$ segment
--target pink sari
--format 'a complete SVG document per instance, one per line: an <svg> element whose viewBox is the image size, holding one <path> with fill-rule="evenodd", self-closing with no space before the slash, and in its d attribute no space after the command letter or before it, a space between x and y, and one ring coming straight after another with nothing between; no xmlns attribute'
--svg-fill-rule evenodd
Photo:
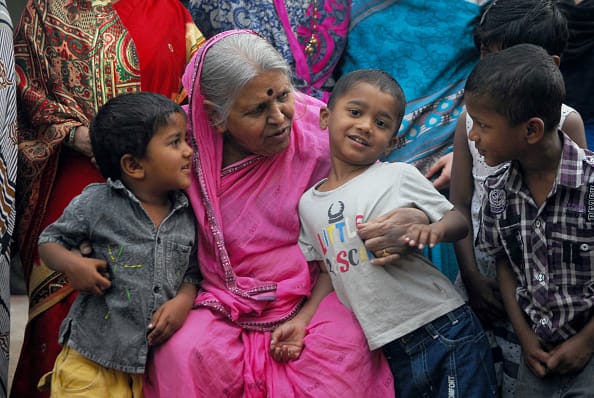
<svg viewBox="0 0 594 398"><path fill-rule="evenodd" d="M297 93L290 145L286 150L272 157L252 156L222 169L222 136L209 125L202 107L199 82L203 58L212 44L235 31L223 33L208 41L189 64L184 77L184 84L190 95L189 122L192 127L195 155L193 184L188 191L199 224L199 261L204 280L193 310L180 330L165 344L155 350L145 381L145 396L150 397L391 397L394 393L392 374L381 352L370 352L364 336L353 314L341 304L334 293L324 299L309 326L303 352L298 360L284 364L275 362L269 355L270 332L280 323L294 316L310 293L316 276L305 260L297 244L299 225L297 207L300 196L309 187L328 173L329 163L327 135L318 126L319 109L324 103Z"/></svg>

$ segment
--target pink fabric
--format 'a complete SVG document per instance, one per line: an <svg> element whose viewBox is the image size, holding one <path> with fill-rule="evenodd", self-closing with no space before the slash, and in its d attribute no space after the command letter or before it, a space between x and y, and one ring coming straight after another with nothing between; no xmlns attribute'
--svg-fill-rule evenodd
<svg viewBox="0 0 594 398"><path fill-rule="evenodd" d="M327 174L329 166L328 138L318 125L320 101L297 93L290 145L286 150L272 157L251 156L222 170L222 136L209 125L203 109L198 80L204 55L213 43L237 31L221 33L206 43L188 66L183 81L190 96L189 121L192 127L195 155L193 184L188 191L199 226L199 261L204 280L194 309L181 329L164 345L156 349L148 370L144 392L148 398L157 397L391 397L394 393L391 372L381 353L370 353L364 336L353 314L332 294L323 301L309 326L305 349L299 360L286 364L276 363L269 355L270 330L296 313L310 292L315 277L297 245L299 226L297 207L301 194L314 183Z"/></svg>

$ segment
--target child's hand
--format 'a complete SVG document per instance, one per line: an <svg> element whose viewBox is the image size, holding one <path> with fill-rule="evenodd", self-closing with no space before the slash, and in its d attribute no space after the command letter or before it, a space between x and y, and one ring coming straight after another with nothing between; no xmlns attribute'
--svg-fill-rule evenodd
<svg viewBox="0 0 594 398"><path fill-rule="evenodd" d="M154 346L162 344L170 338L183 324L190 310L192 305L187 302L183 297L177 296L162 304L154 314L148 328L149 332L147 338L149 345Z"/></svg>
<svg viewBox="0 0 594 398"><path fill-rule="evenodd" d="M270 353L274 360L278 362L286 362L296 360L298 359L304 347L304 339L306 332L306 325L294 318L279 325L271 334Z"/></svg>
<svg viewBox="0 0 594 398"><path fill-rule="evenodd" d="M421 224L411 224L408 228L406 233L403 237L404 242L411 246L415 246L419 249L423 249L427 245L431 248L433 247L443 239L444 233L443 228L440 228L438 224L431 224L427 225Z"/></svg>
<svg viewBox="0 0 594 398"><path fill-rule="evenodd" d="M106 261L100 259L90 258L85 258L81 257L77 266L69 271L65 272L66 277L75 290L87 292L99 296L103 295L106 290L112 285L109 279L108 268Z"/></svg>
<svg viewBox="0 0 594 398"><path fill-rule="evenodd" d="M541 345L539 339L534 332L530 330L527 335L520 337L521 346L523 350L524 360L529 368L535 376L542 378L546 376L549 372L547 365L548 362L551 357L550 353L544 350Z"/></svg>
<svg viewBox="0 0 594 398"><path fill-rule="evenodd" d="M560 374L574 373L580 371L588 362L592 356L594 348L585 338L578 333L572 337L555 347L549 352L551 356L550 357L546 364L549 372Z"/></svg>

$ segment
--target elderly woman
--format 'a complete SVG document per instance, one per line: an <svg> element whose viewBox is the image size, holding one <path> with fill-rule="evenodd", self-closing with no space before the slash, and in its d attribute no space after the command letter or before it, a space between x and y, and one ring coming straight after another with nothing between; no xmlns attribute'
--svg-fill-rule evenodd
<svg viewBox="0 0 594 398"><path fill-rule="evenodd" d="M319 109L324 103L294 91L289 78L290 69L280 54L266 41L250 31L228 31L211 38L188 65L183 81L190 97L189 109L190 137L195 150L193 183L188 192L194 208L199 228L199 264L204 279L193 310L180 330L164 345L156 349L146 377L145 392L146 397L386 397L394 396L393 378L380 352L370 352L362 332L353 314L340 303L335 294L322 291L316 283L318 265L306 263L297 243L299 228L297 205L302 193L328 173L329 164L328 138L319 127ZM397 236L391 218L358 226L365 239L369 233ZM281 344L301 351L297 358L276 362L269 353L271 337ZM386 236L367 239L368 248L377 254L395 252L398 239ZM345 226L345 233L354 233L356 226ZM394 256L387 256L375 262L380 265Z"/></svg>

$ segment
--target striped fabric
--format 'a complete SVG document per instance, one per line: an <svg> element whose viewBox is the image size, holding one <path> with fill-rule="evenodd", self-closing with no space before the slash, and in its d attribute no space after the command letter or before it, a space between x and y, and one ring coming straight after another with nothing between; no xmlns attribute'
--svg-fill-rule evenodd
<svg viewBox="0 0 594 398"><path fill-rule="evenodd" d="M10 244L15 222L14 199L15 193L17 155L16 122L16 101L12 22L7 9L5 0L0 0L0 398L7 396L8 380L8 366L10 319L9 303L10 297L10 269L9 265L10 257Z"/></svg>

